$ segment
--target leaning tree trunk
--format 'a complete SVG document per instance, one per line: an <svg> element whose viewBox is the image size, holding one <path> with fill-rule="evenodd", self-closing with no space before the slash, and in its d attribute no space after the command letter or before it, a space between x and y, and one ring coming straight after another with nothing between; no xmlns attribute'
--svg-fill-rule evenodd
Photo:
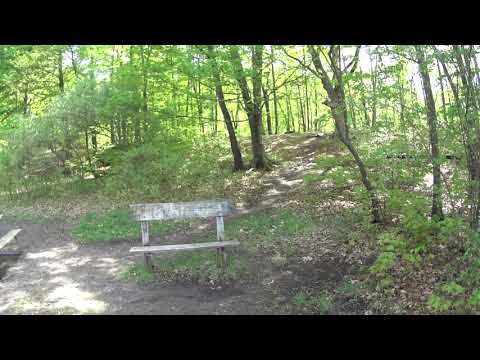
<svg viewBox="0 0 480 360"><path fill-rule="evenodd" d="M379 223L382 222L380 211L380 202L375 189L370 182L366 168L350 138L348 129L348 125L346 121L346 111L333 106L331 109L335 122L337 133L341 141L348 149L354 158L356 164L360 172L361 180L369 195L370 199L373 218L375 223ZM342 109L346 109L344 105Z"/></svg>
<svg viewBox="0 0 480 360"><path fill-rule="evenodd" d="M375 189L369 179L367 171L365 166L350 138L348 123L347 124L348 115L345 98L343 79L343 73L346 69L341 70L341 61L340 46L334 45L330 47L329 55L335 80L335 82L330 79L321 62L319 54L313 46L308 46L317 73L328 96L326 103L330 108L335 122L336 131L341 141L348 149L354 158L360 172L362 182L366 189L370 197L372 214L375 223L381 223L382 219L380 211L380 203ZM358 63L359 48L358 47L354 59L349 65L349 73L354 71Z"/></svg>
<svg viewBox="0 0 480 360"><path fill-rule="evenodd" d="M234 161L234 171L238 171L244 169L244 165L240 147L237 140L234 127L232 121L230 113L227 107L225 102L223 89L220 76L220 72L217 65L214 52L214 48L211 44L208 47L208 55L212 65L213 74L215 82L215 89L217 100L221 110L228 133L230 142L231 150L233 155Z"/></svg>

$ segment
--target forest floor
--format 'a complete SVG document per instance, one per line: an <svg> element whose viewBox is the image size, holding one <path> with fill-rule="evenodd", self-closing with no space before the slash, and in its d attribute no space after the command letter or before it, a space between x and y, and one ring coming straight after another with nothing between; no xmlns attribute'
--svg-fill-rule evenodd
<svg viewBox="0 0 480 360"><path fill-rule="evenodd" d="M375 260L374 254L348 247L345 239L351 228L341 210L353 206L342 194L342 190L327 189L313 201L317 214L315 232L295 240L294 250L288 257L273 250L258 249L254 271L257 275L254 281L239 281L227 286L212 286L196 284L155 282L144 284L123 279L120 275L125 267L140 261L139 257L129 253L132 242L118 242L82 244L71 238L70 231L76 219L34 221L16 217L12 211L0 221L0 236L14 228L23 229L16 239L2 250L22 250L23 254L17 258L0 258L0 314L281 314L285 313L370 314L403 312L399 307L376 303L370 293L362 287L366 266ZM315 159L320 152L329 152L335 155L336 147L329 148L327 138L310 134L273 136L268 144L268 149L282 155L282 162L270 173L250 172L257 178L256 185L244 190L248 195L236 215L226 219L226 229L235 218L255 213L264 213L279 208L300 209L308 205L310 196L305 191L305 176L309 174L321 175L329 170L316 168ZM212 228L213 223L207 222L191 230L174 232L153 242L183 243Z"/></svg>

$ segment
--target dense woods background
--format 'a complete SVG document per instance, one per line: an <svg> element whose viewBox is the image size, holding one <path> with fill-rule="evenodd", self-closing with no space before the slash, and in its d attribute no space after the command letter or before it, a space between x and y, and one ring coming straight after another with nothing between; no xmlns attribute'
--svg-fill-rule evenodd
<svg viewBox="0 0 480 360"><path fill-rule="evenodd" d="M320 157L316 161L319 167L333 169L327 176L340 189L353 183L352 196L359 208L366 210L361 224L380 226L381 230L375 241L377 256L371 271L389 280L389 270L399 261L424 267L436 262L452 264L451 279L427 300L436 309L463 308L480 304L480 278L475 274L480 266L479 218L480 214L480 80L478 46L339 46L195 45L80 45L1 45L0 51L0 200L5 204L21 204L51 198L63 200L94 195L136 201L177 201L235 194L235 187L249 170L270 172L282 161L281 156L269 147L277 135L296 133L333 134L328 141L334 141L345 154ZM308 183L320 183L325 177L309 177ZM437 247L450 254L444 259L436 253Z"/></svg>

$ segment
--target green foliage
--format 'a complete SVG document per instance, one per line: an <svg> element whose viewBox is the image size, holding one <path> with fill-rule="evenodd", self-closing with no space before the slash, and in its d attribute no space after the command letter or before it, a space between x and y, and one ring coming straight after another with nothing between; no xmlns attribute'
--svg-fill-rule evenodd
<svg viewBox="0 0 480 360"><path fill-rule="evenodd" d="M453 301L437 295L431 295L428 301L428 304L433 311L438 312L445 312L449 310L451 308Z"/></svg>
<svg viewBox="0 0 480 360"><path fill-rule="evenodd" d="M244 216L230 222L225 228L225 237L233 239L240 237L247 239L250 243L269 242L283 238L290 238L311 232L314 228L314 222L312 218L304 214L295 213L290 210L279 210L271 212L263 212Z"/></svg>
<svg viewBox="0 0 480 360"><path fill-rule="evenodd" d="M134 280L139 283L144 284L151 283L155 281L155 274L148 270L143 263L138 263L130 266L121 273L121 279L128 281Z"/></svg>
<svg viewBox="0 0 480 360"><path fill-rule="evenodd" d="M140 224L132 218L128 209L118 209L102 214L94 212L89 213L81 218L78 224L71 231L74 238L82 242L105 242L125 240L136 239L140 237ZM150 228L150 235L156 235L161 234L174 229L179 226L179 223L171 222L152 222Z"/></svg>
<svg viewBox="0 0 480 360"><path fill-rule="evenodd" d="M480 306L480 289L476 289L471 296L468 301L469 304L473 306Z"/></svg>
<svg viewBox="0 0 480 360"><path fill-rule="evenodd" d="M463 294L465 291L465 289L460 285L454 282L450 282L442 286L441 290L447 294L454 295L456 295Z"/></svg>
<svg viewBox="0 0 480 360"><path fill-rule="evenodd" d="M389 269L393 267L397 260L397 256L392 252L382 252L371 267L370 270L371 272L376 273L382 274L389 270Z"/></svg>
<svg viewBox="0 0 480 360"><path fill-rule="evenodd" d="M249 277L249 264L247 258L240 255L232 254L227 256L227 266L223 269L217 266L217 255L215 251L204 251L202 252L193 252L175 255L171 258L159 260L155 262L158 275L162 280L169 281L196 282L200 284L215 286L221 284L228 284Z"/></svg>
<svg viewBox="0 0 480 360"><path fill-rule="evenodd" d="M323 315L331 313L333 309L333 303L327 293L323 293L315 295L310 295L302 290L297 292L293 299L293 303L298 310L302 311L306 311L307 313Z"/></svg>

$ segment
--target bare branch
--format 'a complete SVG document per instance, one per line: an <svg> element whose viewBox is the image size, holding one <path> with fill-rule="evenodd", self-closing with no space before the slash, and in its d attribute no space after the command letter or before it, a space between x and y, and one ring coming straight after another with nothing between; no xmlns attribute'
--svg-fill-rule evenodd
<svg viewBox="0 0 480 360"><path fill-rule="evenodd" d="M320 75L316 70L312 68L308 65L306 64L301 60L291 55L282 47L282 51L289 57L295 60L302 66L305 68L309 69L311 72L315 74L315 75L320 77Z"/></svg>
<svg viewBox="0 0 480 360"><path fill-rule="evenodd" d="M358 64L359 60L359 53L361 46L362 45L358 45L356 49L355 55L351 61L345 68L346 71L350 71L347 69L351 66L350 73L353 73L355 70Z"/></svg>

